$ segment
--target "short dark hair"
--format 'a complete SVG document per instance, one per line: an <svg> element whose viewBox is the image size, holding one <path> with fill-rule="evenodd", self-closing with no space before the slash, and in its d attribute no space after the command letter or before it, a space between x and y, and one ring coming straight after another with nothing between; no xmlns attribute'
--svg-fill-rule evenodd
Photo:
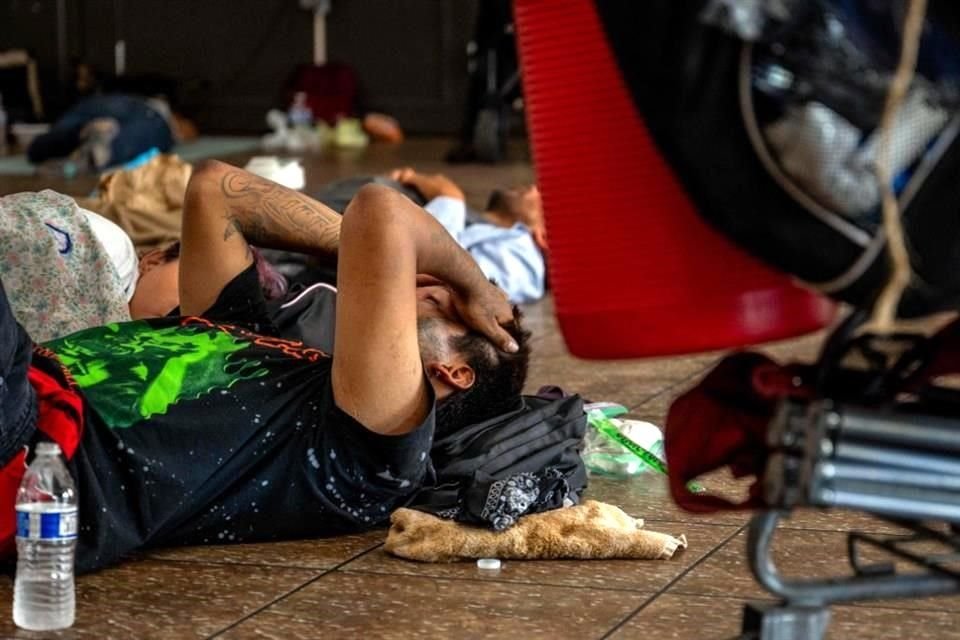
<svg viewBox="0 0 960 640"><path fill-rule="evenodd" d="M485 210L490 211L496 211L504 213L511 213L511 211L505 193L499 189L495 189L490 193Z"/></svg>
<svg viewBox="0 0 960 640"><path fill-rule="evenodd" d="M172 262L180 257L181 244L180 241L174 241L164 249L162 256L164 263Z"/></svg>
<svg viewBox="0 0 960 640"><path fill-rule="evenodd" d="M516 352L510 353L499 349L485 336L475 331L469 331L465 334L451 337L449 346L466 357L467 364L474 370L475 378L470 388L453 393L437 405L437 434L442 435L471 424L480 422L515 408L527 378L530 353L529 339L532 333L522 327L522 313L514 306L514 319L501 325L514 339L519 347Z"/></svg>

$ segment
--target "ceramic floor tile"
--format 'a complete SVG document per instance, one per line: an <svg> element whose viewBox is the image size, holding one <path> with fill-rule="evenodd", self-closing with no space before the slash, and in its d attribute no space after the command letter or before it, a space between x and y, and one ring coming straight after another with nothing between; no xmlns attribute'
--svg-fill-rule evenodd
<svg viewBox="0 0 960 640"><path fill-rule="evenodd" d="M554 319L547 316L535 317L529 313L529 307L524 307L528 310L524 317L524 325L531 333L529 343L533 359L545 361L561 357L571 357L562 338L556 330L556 323ZM541 305L546 301L552 300L552 296L547 296L544 300L534 304Z"/></svg>
<svg viewBox="0 0 960 640"><path fill-rule="evenodd" d="M533 339L528 389L533 391L542 384L557 384L590 400L609 400L634 408L653 396L663 392L673 386L705 371L708 366L716 360L716 355L630 360L605 360L601 361L579 360L570 356L563 345L557 342L557 331L555 321L545 321L539 329L545 336L541 339Z"/></svg>
<svg viewBox="0 0 960 640"><path fill-rule="evenodd" d="M665 476L652 473L648 473L625 479L611 479L595 476L590 477L585 496L592 499L616 505L634 517L643 518L650 524L661 521L716 525L742 525L748 521L750 514L745 512L723 512L706 515L684 511L674 504L670 494ZM701 483L710 492L735 498L743 493L743 488L718 474L701 479Z"/></svg>
<svg viewBox="0 0 960 640"><path fill-rule="evenodd" d="M17 631L12 622L12 582L7 578L0 579L0 636L116 639L183 638L204 638L224 628L319 575L316 571L283 568L171 563L144 560L134 561L94 574L79 577L77 581L77 621L71 629L55 634L40 634Z"/></svg>
<svg viewBox="0 0 960 640"><path fill-rule="evenodd" d="M671 560L612 560L570 561L558 560L536 561L504 561L499 572L479 570L474 561L451 563L421 563L395 557L379 548L345 565L341 570L442 578L610 589L622 589L651 592L661 589L734 534L738 528L731 526L702 526L679 523L650 523L646 528L674 535L686 534L689 545L688 549L678 552Z"/></svg>
<svg viewBox="0 0 960 640"><path fill-rule="evenodd" d="M906 616L902 610L885 607L859 607L846 606L834 608L831 613L831 622L828 629L827 640L846 640L856 638L875 640L956 640L960 639L960 614L957 613L956 606L946 607L941 611L912 611Z"/></svg>
<svg viewBox="0 0 960 640"><path fill-rule="evenodd" d="M636 406L632 407L630 413L627 417L648 421L658 426L661 430L665 429L667 416L671 405L677 398L691 388L699 378L699 375L693 379L676 383L667 388Z"/></svg>
<svg viewBox="0 0 960 640"><path fill-rule="evenodd" d="M317 569L330 569L382 543L386 533L385 529L366 533L322 539L254 544L187 547L151 551L148 557L185 562L218 563L232 563Z"/></svg>
<svg viewBox="0 0 960 640"><path fill-rule="evenodd" d="M728 640L737 638L740 633L743 601L734 598L676 595L669 592L654 600L609 637L614 640ZM902 610L877 607L847 607L833 608L826 640L960 640L960 614L948 611L917 611L905 616Z"/></svg>
<svg viewBox="0 0 960 640"><path fill-rule="evenodd" d="M783 520L781 526L785 528L797 529L832 530L845 532L850 531L859 531L873 533L893 533L902 532L902 528L889 522L868 514L861 512L836 509L824 509L806 508L795 510L788 518Z"/></svg>
<svg viewBox="0 0 960 640"><path fill-rule="evenodd" d="M773 560L778 569L786 579L807 578L820 578L851 575L846 553L846 534L839 532L790 529L780 529L774 538ZM745 598L765 598L772 597L757 584L748 568L746 557L746 532L742 532L722 548L697 566L671 587L673 594L691 594L715 596L735 596ZM882 601L882 606L886 608L936 610L941 609L960 610L960 596L943 596L932 598ZM888 562L890 557L872 548L864 548L863 559L868 563ZM910 570L906 565L896 564L901 571Z"/></svg>
<svg viewBox="0 0 960 640"><path fill-rule="evenodd" d="M227 632L221 637L232 640L247 638L361 638L365 639L454 638L492 638L517 637L525 640L564 638L598 638L632 612L650 596L636 592L454 580L404 576L353 573L337 571L327 575Z"/></svg>
<svg viewBox="0 0 960 640"><path fill-rule="evenodd" d="M632 364L586 363L571 366L570 356L539 358L535 352L531 359L528 391L534 391L544 384L555 384L572 393L577 393L589 401L613 401L630 408L638 406L651 397L664 391L691 374L685 371L663 372Z"/></svg>
<svg viewBox="0 0 960 640"><path fill-rule="evenodd" d="M778 362L785 363L790 361L811 362L815 361L818 356L827 332L822 331L796 338L760 345L751 349L765 354Z"/></svg>

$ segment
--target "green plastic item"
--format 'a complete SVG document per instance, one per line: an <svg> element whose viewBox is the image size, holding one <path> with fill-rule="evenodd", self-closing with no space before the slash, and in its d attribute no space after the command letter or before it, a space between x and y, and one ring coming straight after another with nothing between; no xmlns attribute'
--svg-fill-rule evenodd
<svg viewBox="0 0 960 640"><path fill-rule="evenodd" d="M608 417L598 411L591 411L588 415L588 420L592 426L609 439L617 443L635 455L650 468L663 474L667 474L666 465L653 453L644 448L620 432L618 428L610 422Z"/></svg>
<svg viewBox="0 0 960 640"><path fill-rule="evenodd" d="M628 413L628 409L624 406L613 402L595 402L585 405L584 409L588 414L595 411L600 413L607 418L613 418Z"/></svg>
<svg viewBox="0 0 960 640"><path fill-rule="evenodd" d="M593 409L588 412L588 422L601 434L613 442L618 444L641 460L646 466L664 475L668 474L666 464L654 453L641 446L622 433L610 420L606 412L600 409ZM690 482L687 487L691 492L698 493L703 492L704 488L698 483ZM620 415L627 412L625 408L621 411L613 415Z"/></svg>

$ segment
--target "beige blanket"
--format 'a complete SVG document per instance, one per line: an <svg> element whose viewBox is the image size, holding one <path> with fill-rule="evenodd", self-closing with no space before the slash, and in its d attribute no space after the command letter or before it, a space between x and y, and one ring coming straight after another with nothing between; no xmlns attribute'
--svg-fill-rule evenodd
<svg viewBox="0 0 960 640"><path fill-rule="evenodd" d="M101 178L97 198L77 199L80 206L96 212L118 224L131 238L139 252L163 246L180 239L182 212L187 183L192 172L192 166L175 155L160 154L142 166L131 170L120 170L107 174Z"/></svg>
<svg viewBox="0 0 960 640"><path fill-rule="evenodd" d="M512 528L499 532L442 519L420 511L402 508L393 513L385 547L386 551L404 558L425 562L448 562L476 558L525 559L594 559L613 558L636 559L670 559L677 550L688 546L685 536L676 537L643 529L643 521L633 518L617 507L596 501L588 500L577 506L526 516Z"/></svg>

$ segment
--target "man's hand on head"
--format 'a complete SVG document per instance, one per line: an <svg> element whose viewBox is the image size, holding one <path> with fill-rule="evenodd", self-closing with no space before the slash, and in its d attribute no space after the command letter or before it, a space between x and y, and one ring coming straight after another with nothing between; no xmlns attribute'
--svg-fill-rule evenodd
<svg viewBox="0 0 960 640"><path fill-rule="evenodd" d="M441 174L423 174L416 172L411 166L392 170L387 176L391 179L416 189L428 200L443 196L455 198L464 201L465 197L464 193L456 183L446 176Z"/></svg>
<svg viewBox="0 0 960 640"><path fill-rule="evenodd" d="M451 291L453 303L465 325L487 336L498 348L510 352L517 350L514 339L503 328L501 324L513 321L515 317L505 292L494 283L487 280L480 281L466 293L459 293L447 283L433 276L426 274L416 274L416 287L442 286Z"/></svg>
<svg viewBox="0 0 960 640"><path fill-rule="evenodd" d="M431 275L421 273L416 275L416 287L435 286L449 286L445 282Z"/></svg>
<svg viewBox="0 0 960 640"><path fill-rule="evenodd" d="M453 301L458 313L466 326L486 336L501 350L512 353L516 352L519 347L514 339L501 325L516 321L513 308L506 293L496 285L486 280L481 280L478 284L464 291L453 291Z"/></svg>

